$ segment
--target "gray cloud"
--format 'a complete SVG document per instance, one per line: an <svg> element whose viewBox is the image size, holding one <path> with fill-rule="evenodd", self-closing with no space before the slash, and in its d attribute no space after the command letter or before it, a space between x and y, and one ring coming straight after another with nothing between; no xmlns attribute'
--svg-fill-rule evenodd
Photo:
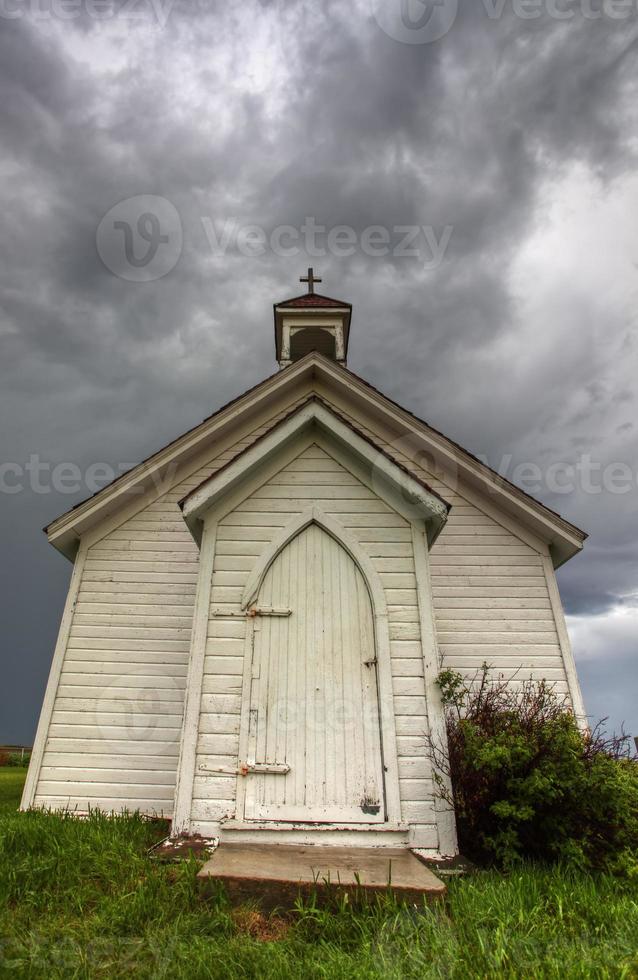
<svg viewBox="0 0 638 980"><path fill-rule="evenodd" d="M548 186L566 196L576 172L589 173L599 196L634 204L625 187L635 166L637 21L521 21L510 13L491 21L481 4L465 2L449 35L435 44L409 46L395 42L379 29L368 4L282 2L230 5L175 4L163 31L153 22L97 21L0 20L1 151L0 330L3 459L22 462L33 452L55 461L134 463L273 370L271 303L294 292L308 257L212 255L201 219L298 228L308 215L324 226L419 225L454 228L444 263L426 270L422 258L318 257L325 290L355 303L350 367L491 463L574 461L586 451L605 465L620 460L637 470L636 389L635 254L615 263L623 282L603 291L594 271L605 254L578 255L579 235L567 231L545 255L522 258L553 223ZM69 568L39 533L40 526L76 501L65 494L4 496L7 699L0 738L31 739ZM587 550L559 575L568 607L580 617L606 615L638 590L637 492L557 495L544 485L537 495L593 534ZM100 219L117 202L139 194L162 194L178 208L185 238L181 258L169 275L148 284L114 278L97 255L94 236ZM609 699L617 723L632 701L615 669L596 676L599 651L583 676Z"/></svg>

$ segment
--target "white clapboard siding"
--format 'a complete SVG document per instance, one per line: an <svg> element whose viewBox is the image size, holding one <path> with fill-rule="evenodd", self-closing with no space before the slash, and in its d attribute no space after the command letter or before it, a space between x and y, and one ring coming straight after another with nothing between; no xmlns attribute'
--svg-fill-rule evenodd
<svg viewBox="0 0 638 980"><path fill-rule="evenodd" d="M393 686L397 724L407 729L408 738L398 737L400 783L403 818L410 812L422 840L431 840L434 823L434 794L430 766L425 760L425 738L428 726L411 529L407 522L320 447L315 445L308 448L219 522L211 594L211 612L206 650L192 819L201 832L222 813L235 812L235 781L223 773L202 775L200 767L215 768L210 753L220 752L220 739L236 761L239 750L240 699L235 702L235 719L216 710L216 698L224 692L229 673L242 680L246 620L214 614L219 607L239 613L242 593L251 569L276 533L295 516L307 508L309 501L317 501L324 512L335 517L356 537L379 574L388 605ZM246 560L229 562L230 556Z"/></svg>
<svg viewBox="0 0 638 980"><path fill-rule="evenodd" d="M171 816L178 754L199 552L181 517L178 501L266 431L280 417L290 411L290 405L221 454L212 450L209 462L90 547L84 567L34 801L35 805L85 810L89 806L111 810L130 809ZM241 679L230 667L229 676L219 681L219 693L240 692ZM109 778L97 783L90 773L109 764ZM136 780L133 773L146 771L157 776Z"/></svg>
<svg viewBox="0 0 638 980"><path fill-rule="evenodd" d="M485 661L515 683L528 678L551 680L560 696L568 695L567 675L541 554L508 526L507 519L500 523L493 510L494 503L487 503L483 511L455 479L449 486L421 465L420 456L414 463L406 453L411 441L394 443L383 440L366 425L366 420L341 403L338 410L370 438L382 446L390 456L419 475L452 506L447 524L433 547L430 557L433 600L442 666L458 670L467 677L473 677Z"/></svg>
<svg viewBox="0 0 638 980"><path fill-rule="evenodd" d="M209 458L188 476L107 534L89 549L82 575L34 804L83 810L90 806L171 814L180 736L174 720L182 713L199 553L182 519L178 501L291 411L303 398L278 406L251 433L245 428L234 445L220 453L212 446ZM419 647L419 611L412 566L412 539L410 526L324 451L313 448L297 458L224 519L217 532L212 605L238 605L247 574L276 532L313 500L340 520L361 543L382 578L388 605L393 685L399 731L397 740L404 820L413 819L421 826L421 839L436 847L430 768L421 734L408 732L421 712L425 732L423 665ZM495 500L482 505L454 481L450 486L409 460L403 443L391 444L370 428L360 413L335 394L334 407L400 463L411 468L453 505L450 517L431 554L432 590L442 664L472 676L485 660L518 684L526 676L551 678L559 691L567 693L566 675L541 555L494 510ZM211 718L204 728L227 727L225 732L200 731L198 749L211 765L228 768L237 762L238 739L234 729L242 692L244 622L210 619L201 713ZM193 814L204 833L225 815L234 815L234 779L228 776L212 790L216 776L196 776ZM167 787L157 799L145 786ZM105 770L104 780L96 781L95 770Z"/></svg>
<svg viewBox="0 0 638 980"><path fill-rule="evenodd" d="M39 808L58 811L69 811L76 814L85 814L92 810L99 810L106 813L141 812L140 799L144 800L143 811L147 816L170 819L172 815L174 802L174 792L167 790L165 799L149 799L145 786L131 786L130 791L132 795L126 798L110 795L108 789L104 794L93 796L86 792L69 792L66 796L46 794L39 792L34 805Z"/></svg>

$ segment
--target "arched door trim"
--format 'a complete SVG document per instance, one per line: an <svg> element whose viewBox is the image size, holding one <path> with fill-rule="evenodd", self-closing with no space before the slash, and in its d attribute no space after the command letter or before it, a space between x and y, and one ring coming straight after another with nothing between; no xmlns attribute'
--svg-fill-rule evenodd
<svg viewBox="0 0 638 980"><path fill-rule="evenodd" d="M370 594L375 614L387 616L387 607L383 586L370 559L354 536L336 519L322 511L317 505L312 505L294 518L278 532L263 552L250 574L242 596L242 608L246 609L256 600L266 573L277 556L290 541L313 523L321 527L337 541L349 554L362 573Z"/></svg>
<svg viewBox="0 0 638 980"><path fill-rule="evenodd" d="M401 804L400 797L390 642L386 597L380 578L371 560L354 536L336 519L316 505L312 505L295 517L277 533L258 560L250 574L242 596L242 608L247 609L256 601L265 575L277 556L287 544L310 525L315 523L334 538L350 556L360 570L369 592L372 603L377 663L381 736L388 822L393 825L401 824ZM254 620L248 619L248 631L252 629Z"/></svg>

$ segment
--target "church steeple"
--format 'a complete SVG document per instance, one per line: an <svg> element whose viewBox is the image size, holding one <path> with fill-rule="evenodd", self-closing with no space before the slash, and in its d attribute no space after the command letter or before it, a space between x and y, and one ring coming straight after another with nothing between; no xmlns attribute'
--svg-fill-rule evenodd
<svg viewBox="0 0 638 980"><path fill-rule="evenodd" d="M274 305L276 355L280 368L284 368L314 350L339 363L346 365L352 307L351 304L314 293L314 283L323 282L321 278L314 275L314 270L310 266L307 276L301 277L300 282L308 284L308 293Z"/></svg>

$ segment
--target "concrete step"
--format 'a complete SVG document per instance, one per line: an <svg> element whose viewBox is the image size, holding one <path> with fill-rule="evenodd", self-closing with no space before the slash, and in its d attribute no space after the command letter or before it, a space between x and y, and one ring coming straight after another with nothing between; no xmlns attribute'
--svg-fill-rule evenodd
<svg viewBox="0 0 638 980"><path fill-rule="evenodd" d="M325 846L265 845L258 844L222 843L200 871L198 877L204 886L222 882L233 902L257 901L265 908L292 908L297 898L316 894L321 901L345 892L361 899L390 891L398 898L409 903L415 903L442 898L447 887L408 849Z"/></svg>

